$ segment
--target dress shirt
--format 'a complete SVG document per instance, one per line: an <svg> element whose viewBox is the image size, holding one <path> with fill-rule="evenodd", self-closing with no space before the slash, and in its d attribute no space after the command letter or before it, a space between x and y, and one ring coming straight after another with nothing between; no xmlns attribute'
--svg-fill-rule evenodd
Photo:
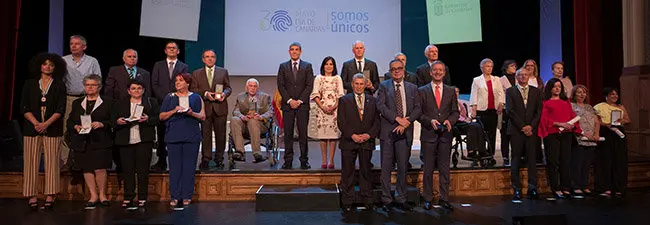
<svg viewBox="0 0 650 225"><path fill-rule="evenodd" d="M136 125L131 126L130 131L129 144L136 144L141 142L140 131L139 129L139 125L136 124ZM130 116L132 116L134 115L136 106L140 104L141 103L135 103L131 102L130 105Z"/></svg>
<svg viewBox="0 0 650 225"><path fill-rule="evenodd" d="M94 57L84 54L77 63L74 59L72 55L67 55L63 57L63 58L67 65L67 72L64 78L68 95L79 95L84 93L83 80L84 77L91 74L96 74L101 76L100 66L98 62Z"/></svg>
<svg viewBox="0 0 650 225"><path fill-rule="evenodd" d="M474 78L473 81L470 96L470 105L472 106L477 105L477 111L483 111L487 110L488 106L488 90L485 78L483 74L479 76ZM492 90L494 97L494 104L495 108L505 105L505 94L503 89L499 78L495 76L490 75L492 86L493 86Z"/></svg>

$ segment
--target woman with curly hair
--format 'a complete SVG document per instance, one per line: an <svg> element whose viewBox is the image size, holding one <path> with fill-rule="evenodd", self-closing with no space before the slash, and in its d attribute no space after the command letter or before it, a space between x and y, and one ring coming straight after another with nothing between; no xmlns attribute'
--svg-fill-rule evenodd
<svg viewBox="0 0 650 225"><path fill-rule="evenodd" d="M62 78L66 71L65 61L58 55L51 53L41 53L32 58L29 64L30 77L23 86L20 106L21 112L25 119L23 125L24 146L23 195L29 198L28 204L31 209L36 211L39 207L38 198L38 176L41 154L44 153L44 168L45 172L44 191L46 199L42 209L52 209L56 195L60 190L60 168L59 164L60 154L59 146L63 133L63 115L65 111L66 97L66 88Z"/></svg>

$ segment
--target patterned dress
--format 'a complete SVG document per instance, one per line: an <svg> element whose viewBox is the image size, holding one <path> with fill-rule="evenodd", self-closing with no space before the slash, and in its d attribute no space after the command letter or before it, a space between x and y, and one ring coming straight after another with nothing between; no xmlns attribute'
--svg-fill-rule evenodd
<svg viewBox="0 0 650 225"><path fill-rule="evenodd" d="M317 104L313 103L310 110L310 118L309 123L308 136L315 139L338 139L341 133L337 125L337 114L335 109L334 114L326 114L323 110L319 108ZM318 75L314 80L313 91L310 96L312 100L316 97L319 97L324 107L328 107L335 106L338 99L344 95L344 91L341 77L337 75L335 76L330 76Z"/></svg>

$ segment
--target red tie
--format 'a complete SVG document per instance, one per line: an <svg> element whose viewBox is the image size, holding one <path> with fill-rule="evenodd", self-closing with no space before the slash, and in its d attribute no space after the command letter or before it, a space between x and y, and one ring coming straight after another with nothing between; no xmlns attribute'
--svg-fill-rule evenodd
<svg viewBox="0 0 650 225"><path fill-rule="evenodd" d="M435 90L435 98L438 108L440 108L441 101L441 97L440 88L438 85L436 85Z"/></svg>

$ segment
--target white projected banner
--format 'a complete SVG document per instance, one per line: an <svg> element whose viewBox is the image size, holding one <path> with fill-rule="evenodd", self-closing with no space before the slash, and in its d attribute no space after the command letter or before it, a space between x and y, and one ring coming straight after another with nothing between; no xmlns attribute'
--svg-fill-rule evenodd
<svg viewBox="0 0 650 225"><path fill-rule="evenodd" d="M298 1L276 0L225 0L225 51L224 62L231 75L276 75L280 63L289 59L288 48L293 41L302 43L303 53L301 58L313 64L314 73L318 75L322 60L327 56L333 56L337 62L337 68L340 72L343 62L353 57L352 46L355 40L365 41L366 57L377 62L380 74L387 71L388 63L401 48L400 0L383 0L379 2L375 0L336 0L322 1L308 0Z"/></svg>
<svg viewBox="0 0 650 225"><path fill-rule="evenodd" d="M429 37L430 43L437 44L456 43L482 41L480 0L426 0Z"/></svg>
<svg viewBox="0 0 650 225"><path fill-rule="evenodd" d="M198 33L201 0L142 0L140 32L140 36L146 36L167 38L193 41L197 41Z"/></svg>

